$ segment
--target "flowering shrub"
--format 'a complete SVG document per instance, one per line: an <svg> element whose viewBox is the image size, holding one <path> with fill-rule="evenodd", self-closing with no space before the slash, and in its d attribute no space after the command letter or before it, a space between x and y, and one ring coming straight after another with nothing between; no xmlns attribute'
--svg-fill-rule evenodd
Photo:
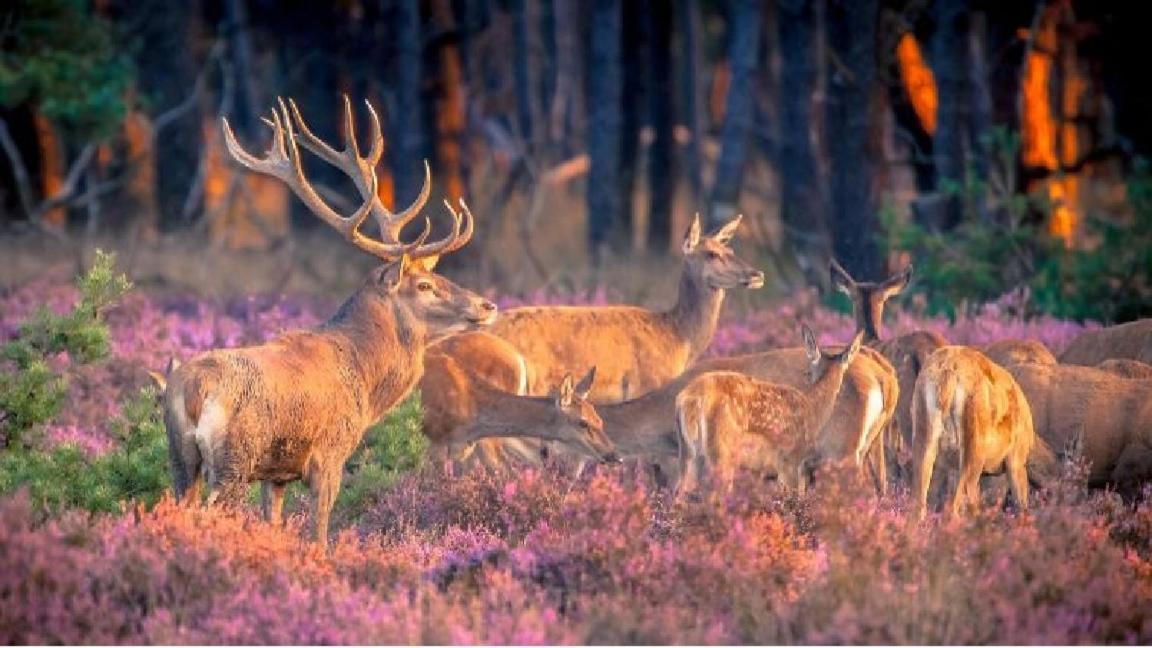
<svg viewBox="0 0 1152 648"><path fill-rule="evenodd" d="M335 305L317 299L257 296L213 301L181 296L132 294L107 314L111 357L70 371L65 409L47 426L40 450L13 464L0 451L0 523L0 643L833 643L1146 642L1152 640L1152 622L1145 619L1152 593L1152 497L1125 504L1106 494L1089 494L1073 475L1046 489L1026 516L990 511L959 522L938 518L914 522L903 494L878 502L838 472L822 473L815 489L803 498L753 480L697 501L675 501L618 468L579 477L546 469L504 479L481 475L447 479L424 466L418 397L414 396L371 431L349 464L336 514L338 532L326 556L307 541L308 511L297 489L287 527L273 528L248 513L185 509L160 496L167 484L166 445L154 395L131 398L172 355L185 360L209 348L258 343L285 329L319 322ZM744 317L725 316L710 353L725 354L796 345L798 321L809 322L825 343L844 342L852 332L852 319L805 295ZM1018 318L1007 298L955 322L896 313L889 333L928 327L959 343L981 343L1004 337L1038 337L1058 352L1082 327L1058 320ZM38 302L66 313L77 296L73 290L44 284L20 287L0 300L0 334L9 339ZM534 295L535 302L573 301L566 296ZM599 304L609 297L601 291L580 298Z"/></svg>

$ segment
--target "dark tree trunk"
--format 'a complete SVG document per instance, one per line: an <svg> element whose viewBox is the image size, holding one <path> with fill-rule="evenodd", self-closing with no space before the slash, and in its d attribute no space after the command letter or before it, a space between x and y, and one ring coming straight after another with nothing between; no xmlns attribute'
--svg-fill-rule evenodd
<svg viewBox="0 0 1152 648"><path fill-rule="evenodd" d="M628 247L631 243L634 217L632 199L635 191L639 146L639 135L644 122L645 102L650 92L649 67L646 62L647 16L652 4L650 0L627 0L623 6L623 33L629 37L622 44L623 78L621 160L619 183L621 213L618 232L619 238L616 242Z"/></svg>
<svg viewBox="0 0 1152 648"><path fill-rule="evenodd" d="M879 0L837 0L827 8L828 45L838 64L834 64L829 76L826 131L831 195L831 215L830 222L834 253L844 267L855 277L877 276L881 269L874 235L877 231L877 201L873 189L872 161L868 151L869 129L873 120L871 96L876 67L876 32L879 14Z"/></svg>
<svg viewBox="0 0 1152 648"><path fill-rule="evenodd" d="M514 82L517 111L517 129L526 147L533 141L532 98L530 67L532 58L529 46L529 22L527 12L527 0L511 0L510 5L513 20Z"/></svg>
<svg viewBox="0 0 1152 648"><path fill-rule="evenodd" d="M779 97L780 126L777 165L780 177L781 217L784 230L784 245L798 257L822 253L827 236L827 218L824 200L819 185L819 173L812 145L812 112L817 80L815 52L816 41L814 3L818 0L781 0L778 12L778 31L782 64Z"/></svg>
<svg viewBox="0 0 1152 648"><path fill-rule="evenodd" d="M148 99L152 118L184 102L191 92L198 72L194 55L194 35L191 31L195 23L195 3L173 3L156 0L143 0L136 10L143 15L138 54L135 61L142 93ZM171 230L181 224L183 203L196 176L202 144L200 113L196 110L190 110L171 122L157 141L154 158L160 227ZM233 122L247 139L254 135L254 116L250 114L238 115ZM242 0L230 0L229 7L242 4ZM233 52L234 62L238 68L240 63Z"/></svg>
<svg viewBox="0 0 1152 648"><path fill-rule="evenodd" d="M558 66L557 61L556 14L553 0L539 0L539 26L538 31L541 43L542 59L539 68L539 104L544 122L536 126L541 139L547 142L553 153L557 142L553 139L551 130L546 126L557 91ZM573 30L574 26L564 26L565 28Z"/></svg>
<svg viewBox="0 0 1152 648"><path fill-rule="evenodd" d="M648 169L649 177L649 214L647 238L649 249L662 253L669 251L671 237L672 213L676 184L676 147L674 139L675 103L669 99L674 96L672 43L673 25L673 8L668 0L658 0L652 3L647 17L651 25L648 38L651 87L648 97L648 106L654 137L649 153Z"/></svg>
<svg viewBox="0 0 1152 648"><path fill-rule="evenodd" d="M754 121L755 71L760 49L761 6L757 0L730 0L728 25L730 80L725 106L725 119L721 135L721 152L717 164L708 219L713 227L735 214L741 188L748 141Z"/></svg>
<svg viewBox="0 0 1152 648"><path fill-rule="evenodd" d="M423 182L423 161L425 152L422 101L422 68L423 60L422 37L422 25L419 0L397 0L392 24L396 40L395 111L391 116L394 145L389 159L395 184L395 200L398 207L405 206L415 199Z"/></svg>
<svg viewBox="0 0 1152 648"><path fill-rule="evenodd" d="M557 145L561 156L566 157L576 150L574 142L583 141L584 122L582 118L585 108L582 64L584 53L583 44L584 9L579 0L554 0L556 16L557 75L555 95L549 108L551 139Z"/></svg>
<svg viewBox="0 0 1152 648"><path fill-rule="evenodd" d="M938 92L937 127L933 143L933 155L937 171L938 191L962 183L965 177L965 126L968 96L967 87L968 61L967 18L968 0L936 0L934 5L935 27L932 43L932 56ZM933 224L943 229L950 229L960 222L962 214L963 196L952 193L944 202L942 222Z"/></svg>
<svg viewBox="0 0 1152 648"><path fill-rule="evenodd" d="M690 132L690 138L685 149L685 171L691 195L690 200L694 210L699 210L703 196L703 185L701 169L700 141L703 131L702 115L703 111L699 89L700 49L700 23L699 8L696 0L676 0L676 20L680 26L680 32L682 36L681 51L680 78L681 104L685 122Z"/></svg>
<svg viewBox="0 0 1152 648"><path fill-rule="evenodd" d="M621 112L623 87L621 58L622 8L620 0L594 0L589 58L589 85L588 104L589 122L588 145L591 165L587 191L588 213L588 242L594 258L599 259L621 219L622 209L618 187L621 164L622 118Z"/></svg>
<svg viewBox="0 0 1152 648"><path fill-rule="evenodd" d="M986 13L977 11L970 14L968 47L969 71L969 89L971 100L971 109L969 121L969 147L973 170L978 180L987 181L989 161L985 139L990 132L994 121L989 81L987 34L988 30Z"/></svg>

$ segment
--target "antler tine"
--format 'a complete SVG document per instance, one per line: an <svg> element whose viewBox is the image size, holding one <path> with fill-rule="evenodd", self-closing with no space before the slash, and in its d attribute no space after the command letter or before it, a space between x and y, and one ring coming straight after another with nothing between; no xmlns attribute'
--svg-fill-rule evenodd
<svg viewBox="0 0 1152 648"><path fill-rule="evenodd" d="M398 242L402 228L416 217L423 208L430 196L431 190L431 174L429 162L425 158L424 163L424 181L419 195L407 208L398 213L394 214L385 210L379 210L375 213L382 236L390 237Z"/></svg>
<svg viewBox="0 0 1152 648"><path fill-rule="evenodd" d="M459 249L471 236L471 232L473 228L471 214L465 210L466 218L457 213L446 200L444 203L453 219L453 227L452 232L443 238L433 243L425 245L421 244L411 249L408 253L413 257L425 257L439 255ZM461 231L463 226L465 230L462 235Z"/></svg>
<svg viewBox="0 0 1152 648"><path fill-rule="evenodd" d="M354 117L350 100L347 94L343 94L345 130L344 132L345 144L345 152L355 156L357 160L361 159L356 133Z"/></svg>
<svg viewBox="0 0 1152 648"><path fill-rule="evenodd" d="M458 235L444 252L451 252L459 249L469 242L474 233L475 219L464 199L460 197L459 201L464 220L464 231ZM446 200L445 204L454 217L461 218Z"/></svg>
<svg viewBox="0 0 1152 648"><path fill-rule="evenodd" d="M372 130L371 135L372 140L367 159L372 168L375 168L383 154L384 150L384 140L380 121L378 115L370 102L366 100L364 100L370 114L370 122Z"/></svg>

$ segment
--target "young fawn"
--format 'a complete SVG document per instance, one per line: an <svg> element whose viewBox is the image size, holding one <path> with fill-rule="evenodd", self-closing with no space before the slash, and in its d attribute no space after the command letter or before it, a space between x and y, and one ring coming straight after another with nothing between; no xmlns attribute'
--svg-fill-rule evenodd
<svg viewBox="0 0 1152 648"><path fill-rule="evenodd" d="M955 455L959 473L951 506L954 515L961 515L965 506L975 509L980 501L979 478L984 474L998 474L1006 469L1012 494L1021 509L1027 509L1029 492L1027 462L1036 442L1031 409L1020 387L1010 373L990 360L979 351L969 347L947 346L939 349L929 356L915 383L913 395L913 488L921 518L926 514L928 494L938 454L943 447L949 457Z"/></svg>
<svg viewBox="0 0 1152 648"><path fill-rule="evenodd" d="M775 473L782 483L802 491L806 488L808 472L820 458L817 437L832 413L845 373L861 345L863 334L859 333L845 350L835 353L819 348L810 329L804 325L802 332L805 350L809 362L808 385L803 389L759 380L735 372L710 372L699 375L686 385L676 398L676 422L680 448L680 493L696 491L702 481L715 475L722 484L730 484L737 468Z"/></svg>
<svg viewBox="0 0 1152 648"><path fill-rule="evenodd" d="M377 268L327 322L315 328L284 333L264 345L206 352L166 375L165 416L175 494L181 499L198 502L202 481L213 491L209 499L239 506L250 481L263 481L266 515L271 522L280 520L285 485L303 478L313 492L315 539L326 546L329 516L340 487L344 465L367 429L409 393L422 374L425 345L447 335L493 322L497 306L431 271L438 257L462 247L473 233L473 217L464 205L463 217L449 207L454 222L451 234L439 241L427 244L430 222L415 243L401 243L399 231L418 215L428 197L430 175L426 164L424 189L413 205L394 215L378 199L375 169L384 150L379 118L372 112L372 145L367 157L361 157L355 135L351 106L345 96L345 148L338 152L311 134L293 103L273 109L273 143L265 158L256 158L240 147L226 121L223 125L227 150L242 166L283 180L321 220L341 233L354 247L386 263ZM318 195L304 175L298 143L351 177L363 202L350 217L337 213ZM382 231L380 240L369 238L360 228L371 213Z"/></svg>

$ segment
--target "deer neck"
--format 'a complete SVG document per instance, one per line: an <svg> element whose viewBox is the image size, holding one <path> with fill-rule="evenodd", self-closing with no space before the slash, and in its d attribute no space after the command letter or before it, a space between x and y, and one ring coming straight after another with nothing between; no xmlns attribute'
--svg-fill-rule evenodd
<svg viewBox="0 0 1152 648"><path fill-rule="evenodd" d="M838 395L841 388L846 368L835 366L826 369L816 382L812 384L807 392L808 402L807 412L809 420L813 423L813 429L820 429L825 425L831 416Z"/></svg>
<svg viewBox="0 0 1152 648"><path fill-rule="evenodd" d="M461 431L461 440L466 443L489 437L538 437L542 439L551 439L548 435L535 434L545 430L547 426L542 426L537 423L549 421L556 406L551 397L538 397L518 396L505 393L474 381L472 387L476 401L476 415Z"/></svg>
<svg viewBox="0 0 1152 648"><path fill-rule="evenodd" d="M653 457L677 453L674 424L675 395L678 391L661 389L638 398L620 403L600 405L596 407L604 424L604 431L612 440L620 454L627 456L637 455Z"/></svg>
<svg viewBox="0 0 1152 648"><path fill-rule="evenodd" d="M882 310L876 308L865 307L854 309L857 329L864 332L863 342L870 345L880 341L881 336L882 318Z"/></svg>
<svg viewBox="0 0 1152 648"><path fill-rule="evenodd" d="M423 371L423 357L427 339L426 327L404 304L394 299L381 299L364 295L362 290L349 298L329 321L320 327L320 331L336 346L349 376L355 384L348 386L366 397L362 405L366 415L374 421L406 395L420 378Z"/></svg>
<svg viewBox="0 0 1152 648"><path fill-rule="evenodd" d="M712 340L717 326L725 291L708 286L702 277L696 275L686 266L681 276L676 304L665 315L670 325L688 345L690 360L696 359L705 351Z"/></svg>

